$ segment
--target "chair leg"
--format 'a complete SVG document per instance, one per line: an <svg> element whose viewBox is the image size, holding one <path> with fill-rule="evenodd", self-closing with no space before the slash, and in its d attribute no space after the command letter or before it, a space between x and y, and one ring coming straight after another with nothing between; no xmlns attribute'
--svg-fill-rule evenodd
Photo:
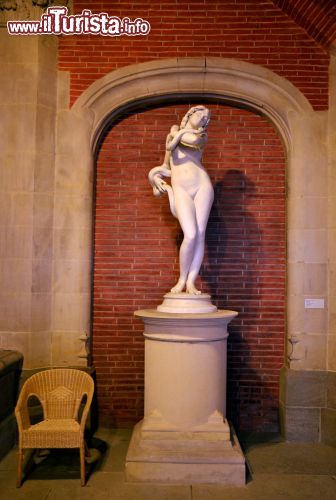
<svg viewBox="0 0 336 500"><path fill-rule="evenodd" d="M18 461L17 480L17 486L18 488L21 487L22 481L22 475L23 461L24 455L23 450L21 447L18 452Z"/></svg>
<svg viewBox="0 0 336 500"><path fill-rule="evenodd" d="M90 450L86 442L87 441L84 441L85 451L85 457L86 457L90 458L91 456Z"/></svg>
<svg viewBox="0 0 336 500"><path fill-rule="evenodd" d="M85 486L85 454L84 443L82 443L80 447L80 470L81 482L81 486Z"/></svg>

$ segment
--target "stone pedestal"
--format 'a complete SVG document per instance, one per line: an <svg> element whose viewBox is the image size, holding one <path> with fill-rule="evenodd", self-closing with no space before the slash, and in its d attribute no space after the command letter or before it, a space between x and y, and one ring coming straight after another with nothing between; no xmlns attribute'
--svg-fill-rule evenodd
<svg viewBox="0 0 336 500"><path fill-rule="evenodd" d="M226 388L226 361L227 325L237 313L230 311L218 311L206 313L169 313L156 310L141 310L134 314L141 317L145 325L145 415L143 420L135 427L126 459L126 476L128 481L169 483L174 484L213 483L232 485L245 485L245 461L237 439L225 418ZM198 299L203 303L204 297Z"/></svg>
<svg viewBox="0 0 336 500"><path fill-rule="evenodd" d="M185 293L170 293L165 294L164 299L162 304L157 307L157 311L177 314L175 313L185 313L192 314L203 313L209 313L217 311L217 307L211 303L211 296L207 294L196 295Z"/></svg>

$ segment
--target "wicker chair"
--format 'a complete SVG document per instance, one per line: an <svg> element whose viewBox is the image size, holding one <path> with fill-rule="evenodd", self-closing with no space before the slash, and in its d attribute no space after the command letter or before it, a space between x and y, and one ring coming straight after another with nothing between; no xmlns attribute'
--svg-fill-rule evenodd
<svg viewBox="0 0 336 500"><path fill-rule="evenodd" d="M92 399L94 390L93 378L84 371L73 369L49 369L33 375L23 385L15 411L19 434L18 473L17 486L20 487L22 482L22 473L24 453L24 449L53 448L79 448L80 454L80 469L81 485L85 486L85 448L84 435L85 425ZM37 397L43 408L43 420L35 424L31 424L29 415L28 402L31 395ZM86 402L79 422L78 415L82 400L86 395Z"/></svg>

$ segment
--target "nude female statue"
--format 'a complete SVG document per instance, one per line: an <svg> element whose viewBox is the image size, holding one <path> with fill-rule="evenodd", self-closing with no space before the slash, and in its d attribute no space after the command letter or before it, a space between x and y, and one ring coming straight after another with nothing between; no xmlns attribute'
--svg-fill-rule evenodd
<svg viewBox="0 0 336 500"><path fill-rule="evenodd" d="M210 111L205 107L200 105L191 108L183 118L180 127L174 125L167 136L166 143L166 155L162 165L154 168L149 172L149 179L153 187L154 194L158 196L167 191L172 214L178 219L184 234L184 238L180 250L180 274L177 284L171 289L171 293L181 293L185 286L187 293L194 294L202 293L195 288L195 281L198 275L204 256L205 234L207 224L214 197L214 192L210 179L201 162L203 152L207 139L207 127L210 120ZM171 186L164 181L163 177L171 177Z"/></svg>

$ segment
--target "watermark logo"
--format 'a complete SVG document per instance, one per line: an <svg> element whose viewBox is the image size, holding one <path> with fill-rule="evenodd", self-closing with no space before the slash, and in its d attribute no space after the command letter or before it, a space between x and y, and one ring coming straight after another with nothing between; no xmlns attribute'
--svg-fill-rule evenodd
<svg viewBox="0 0 336 500"><path fill-rule="evenodd" d="M121 19L116 16L110 16L106 13L94 14L88 9L83 10L81 14L77 15L68 15L68 8L61 6L47 7L46 13L42 15L40 20L34 21L7 21L7 28L10 35L42 35L46 34L61 35L74 35L87 34L108 36L112 37L125 35L130 36L147 35L150 31L151 27L149 22L141 18L137 18L133 20L127 17Z"/></svg>

